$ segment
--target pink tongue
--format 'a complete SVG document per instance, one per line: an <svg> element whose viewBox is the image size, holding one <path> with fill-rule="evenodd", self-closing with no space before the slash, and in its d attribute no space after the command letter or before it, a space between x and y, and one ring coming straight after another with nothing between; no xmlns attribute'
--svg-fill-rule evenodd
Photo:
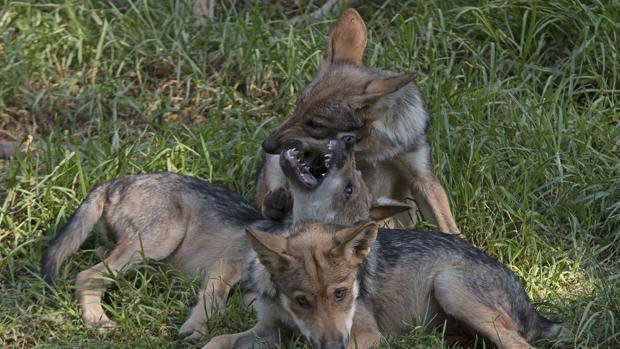
<svg viewBox="0 0 620 349"><path fill-rule="evenodd" d="M308 185L313 186L317 185L318 183L317 179L313 176L306 173L301 172L300 175L301 178L304 183Z"/></svg>

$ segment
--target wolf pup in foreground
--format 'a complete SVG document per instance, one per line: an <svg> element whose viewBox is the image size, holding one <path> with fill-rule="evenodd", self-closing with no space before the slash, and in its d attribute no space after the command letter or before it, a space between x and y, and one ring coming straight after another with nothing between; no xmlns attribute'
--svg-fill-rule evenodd
<svg viewBox="0 0 620 349"><path fill-rule="evenodd" d="M203 282L196 305L187 321L180 327L180 333L197 340L207 332L207 319L217 307L222 313L231 286L245 278L245 272L257 257L247 251L252 249L243 231L250 225L275 232L284 229L285 223L262 220L261 213L241 196L198 179L171 173L158 173L123 177L98 186L91 192L45 251L41 263L41 272L45 280L52 284L63 261L79 248L98 221L115 236L116 245L104 261L79 273L76 279L76 292L84 322L109 328L115 325L104 312L101 302L105 289L106 279L103 274L108 271L114 274L123 267L139 262L143 257L168 262L190 276L200 278ZM411 208L407 204L391 203L371 207L366 188L350 156L352 145L339 140L330 142L318 156L325 160L321 166L325 174L312 190L293 191L297 209L293 222L305 219L323 220L343 224L350 224L369 217L380 219ZM285 172L291 176L291 187L296 187L302 171L294 152L282 153L281 162ZM313 190L321 192L319 196L312 195Z"/></svg>
<svg viewBox="0 0 620 349"><path fill-rule="evenodd" d="M282 151L347 135L354 137L357 143L355 147L358 168L361 172L372 194L376 197L386 196L402 202L411 194L425 218L437 224L442 232L460 234L452 214L446 192L432 171L431 152L426 133L429 123L429 117L420 92L412 82L413 74L400 75L395 73L363 67L362 61L367 39L366 27L360 15L351 8L344 12L331 32L327 48L318 73L302 92L297 101L294 113L283 123L275 129L263 143L263 147L268 154L257 183L256 203L261 206L264 217L276 219L286 216L292 204L292 200L286 189L286 181L279 168L277 154ZM415 217L415 212L400 214L398 224L405 227L412 227L413 223L410 217ZM315 158L304 156L303 161L308 165L312 164ZM306 176L309 185L313 183L311 176ZM310 174L318 175L310 170Z"/></svg>
<svg viewBox="0 0 620 349"><path fill-rule="evenodd" d="M427 330L442 330L448 340L469 343L478 335L502 348L533 348L528 342L566 334L562 326L547 319L537 312L514 274L494 258L487 255L456 236L440 233L422 233L409 230L378 230L376 222L363 222L352 227L344 227L321 223L307 223L294 226L286 235L276 235L249 228L247 232L261 264L251 270L256 281L254 291L259 295L254 306L257 311L258 323L251 329L242 333L215 337L202 349L248 348L255 344L260 346L277 342L280 334L296 328L318 349L367 348L378 346L382 335L407 333L418 324Z"/></svg>

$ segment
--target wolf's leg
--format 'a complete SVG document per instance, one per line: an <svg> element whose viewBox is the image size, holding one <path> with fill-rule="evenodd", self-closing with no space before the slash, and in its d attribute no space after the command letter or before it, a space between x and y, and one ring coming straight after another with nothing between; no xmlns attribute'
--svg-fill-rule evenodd
<svg viewBox="0 0 620 349"><path fill-rule="evenodd" d="M520 333L517 324L506 312L499 308L494 308L482 303L477 296L473 294L463 283L463 276L461 272L449 270L440 272L436 277L434 283L434 293L437 300L444 312L448 315L463 323L473 330L491 341L501 348L512 349L531 349L533 348ZM488 292L487 297L493 297L493 292Z"/></svg>
<svg viewBox="0 0 620 349"><path fill-rule="evenodd" d="M381 334L379 330L375 319L363 304L358 304L356 308L351 331L351 335L347 347L349 349L363 349L375 347L379 345L381 338Z"/></svg>
<svg viewBox="0 0 620 349"><path fill-rule="evenodd" d="M101 326L102 329L115 327L115 323L106 315L101 304L101 300L105 290L105 285L108 283L102 275L107 271L114 273L124 266L132 263L139 255L139 246L124 242L120 242L111 252L107 258L102 262L89 269L80 272L76 278L76 288L75 293L81 308L83 321L89 324L95 324Z"/></svg>
<svg viewBox="0 0 620 349"><path fill-rule="evenodd" d="M280 220L286 217L292 209L292 197L286 186L286 178L279 164L279 156L275 155L267 154L257 181L256 195L255 199L257 206L261 208L262 213L264 217L269 219Z"/></svg>
<svg viewBox="0 0 620 349"><path fill-rule="evenodd" d="M212 338L202 349L224 349L233 348L237 349L248 348L257 348L268 347L279 342L279 330L276 326L262 324L259 322L252 328L244 332L230 335L223 335Z"/></svg>
<svg viewBox="0 0 620 349"><path fill-rule="evenodd" d="M214 267L210 269L208 274L198 295L198 302L194 307L189 317L181 327L179 331L180 336L186 335L188 340L197 340L203 337L208 331L208 321L216 309L221 315L225 309L225 304L232 285L239 281L239 273L231 261L223 259L216 263Z"/></svg>
<svg viewBox="0 0 620 349"><path fill-rule="evenodd" d="M156 260L160 260L166 257L173 252L183 238L183 234L175 234L173 230L169 230L163 234L159 234L156 231L151 234L154 238L142 241L140 238L120 240L106 259L102 262L89 269L80 272L76 278L76 288L75 293L81 308L83 320L88 324L92 324L99 325L103 330L115 327L115 324L104 312L101 302L106 286L108 282L103 274L109 271L114 275L124 266L134 264L140 260L142 256ZM162 236L166 236L168 239L157 239Z"/></svg>
<svg viewBox="0 0 620 349"><path fill-rule="evenodd" d="M411 189L415 200L424 217L437 225L441 231L452 234L460 234L460 230L457 226L451 211L449 201L446 192L432 170L432 166L430 148L427 144L423 144L417 149L404 155L400 159L403 167L411 179Z"/></svg>

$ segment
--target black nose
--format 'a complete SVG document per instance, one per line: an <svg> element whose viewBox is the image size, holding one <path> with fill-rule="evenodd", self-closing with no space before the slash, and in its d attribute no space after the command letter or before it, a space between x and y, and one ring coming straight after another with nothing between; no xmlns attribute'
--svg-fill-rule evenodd
<svg viewBox="0 0 620 349"><path fill-rule="evenodd" d="M272 137L268 137L262 142L262 146L265 151L269 154L277 154L278 152L279 145L277 141L275 141Z"/></svg>

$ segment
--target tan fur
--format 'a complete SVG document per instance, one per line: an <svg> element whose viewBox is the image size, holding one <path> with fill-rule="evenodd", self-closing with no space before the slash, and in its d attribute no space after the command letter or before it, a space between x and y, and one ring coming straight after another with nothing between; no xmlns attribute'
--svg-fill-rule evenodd
<svg viewBox="0 0 620 349"><path fill-rule="evenodd" d="M307 338L316 338L324 346L342 342L349 337L355 310L355 299L359 291L354 271L368 253L377 233L377 225L373 222L367 222L356 226L342 229L334 235L321 229L319 225L307 227L304 234L300 234L288 239L264 232L249 229L248 234L261 262L270 271L276 282L285 286L281 295L284 306L292 315L294 323ZM297 300L302 296L312 307L306 308ZM345 292L342 298L337 297L338 292Z"/></svg>
<svg viewBox="0 0 620 349"><path fill-rule="evenodd" d="M192 333L187 339L192 340L197 340L206 335L205 331L208 327L208 321L214 315L213 312L216 311L220 314L224 313L226 301L232 285L238 282L241 275L234 262L227 259L222 259L215 264L212 272L207 275L198 295L198 301L192 310L190 316L181 327L179 333Z"/></svg>
<svg viewBox="0 0 620 349"><path fill-rule="evenodd" d="M222 226L213 226L214 230L210 233L192 230L185 232L171 230L157 235L158 239L150 240L130 237L126 240L119 241L104 261L91 268L79 273L76 279L76 294L82 310L82 317L86 323L95 324L103 329L113 328L116 324L104 313L101 303L106 284L104 274L108 272L115 274L119 269L138 262L142 260L142 254L147 258L155 260L164 260L191 276L204 275L204 281L198 295L198 302L193 308L189 317L180 329L180 333L189 333L188 340L200 339L207 331L207 322L215 310L222 314L231 286L239 281L240 273L238 266L244 264L245 240L234 237L236 232ZM183 228L183 224L173 224L169 222L169 228ZM195 211L196 218L202 213Z"/></svg>
<svg viewBox="0 0 620 349"><path fill-rule="evenodd" d="M270 348L269 344L276 344L280 338L278 328L270 326L266 326L260 323L248 330L240 333L229 335L221 335L213 338L201 349L212 349L235 348L246 348L250 347L257 348Z"/></svg>
<svg viewBox="0 0 620 349"><path fill-rule="evenodd" d="M367 43L366 26L360 15L354 10L349 8L343 12L338 22L332 31L330 43L326 52L326 59L333 63L339 61L343 61L358 65L362 65L363 54Z"/></svg>
<svg viewBox="0 0 620 349"><path fill-rule="evenodd" d="M106 316L101 305L101 299L105 290L106 279L101 275L105 272L108 271L114 274L119 271L122 267L133 264L141 260L141 253L144 249L147 258L151 258L155 260L160 260L170 254L176 247L179 240L171 239L152 241L145 241L130 239L119 241L108 257L102 262L87 270L80 272L76 279L76 296L80 304L84 321L91 324L99 324L104 328L114 327L115 323ZM174 233L169 236L173 237Z"/></svg>
<svg viewBox="0 0 620 349"><path fill-rule="evenodd" d="M247 224L256 223L260 217L256 209L237 195L194 178L166 173L122 177L97 187L87 197L45 251L42 260L42 275L52 283L61 263L82 244L98 221L114 235L117 244L102 262L78 274L76 282L76 295L80 304L84 322L106 329L114 327L114 323L105 313L101 303L107 282L106 271L113 275L126 266L130 266L146 258L169 263L190 277L196 277L203 281L198 296L198 301L187 320L180 328L180 333L189 335L188 339L199 339L207 333L209 320L214 316L222 313L231 286L241 280L255 256L253 252L248 253L249 246L244 234ZM334 169L316 190L321 190L319 197L313 199L312 192L299 193L297 197L298 207L308 206L293 217L293 221L321 218L325 221L349 224L368 217L369 210L377 220L406 209L406 205L388 201L373 206L360 175L355 169L354 160L351 154L338 170ZM346 183L351 183L357 188L349 203L329 207L327 211L313 211L314 199L321 205L321 197L341 197Z"/></svg>
<svg viewBox="0 0 620 349"><path fill-rule="evenodd" d="M261 263L266 269L272 286L268 286L257 300L258 323L253 329L240 334L219 336L203 348L210 349L244 348L260 343L277 344L276 333L281 328L297 328L317 349L348 348L374 348L379 345L383 334L403 334L419 326L427 332L444 329L445 339L472 340L475 334L501 348L512 349L532 349L526 338L536 339L553 336L548 331L558 332L562 327L551 323L535 311L516 278L496 261L484 255L458 238L437 233L401 232L407 241L381 237L399 232L383 230L377 244L377 225L371 222L363 222L352 227L343 227L314 223L298 224L285 237L248 229L248 235ZM340 288L348 291L347 297L337 302L335 295ZM360 282L364 282L364 294L359 293ZM371 248L376 252L369 256ZM363 261L364 268L358 268Z"/></svg>
<svg viewBox="0 0 620 349"><path fill-rule="evenodd" d="M382 337L375 319L365 306L361 305L358 305L355 313L353 325L351 332L351 338L347 347L349 349L355 349L370 348L378 346Z"/></svg>
<svg viewBox="0 0 620 349"><path fill-rule="evenodd" d="M360 170L374 197L386 196L401 201L407 198L413 198L419 206L424 217L437 225L441 231L454 234L461 234L452 215L447 194L432 170L431 151L425 133L429 118L418 90L410 82L413 78L413 74L402 74L368 69L361 66L367 38L365 26L362 19L354 9L347 9L331 32L324 59L318 73L299 96L295 110L283 123L274 129L263 145L268 152L276 152L296 144L306 147L318 146L327 139L339 137L346 134L354 135L358 140L355 149ZM270 205L266 195L286 185L275 175L258 178L256 202L264 208ZM391 226L411 227L415 225L415 210L406 215L401 215Z"/></svg>
<svg viewBox="0 0 620 349"><path fill-rule="evenodd" d="M295 199L292 212L294 223L299 223L297 217L311 218L312 221L330 221L342 224L352 224L371 218L379 222L400 213L411 209L411 205L395 200L384 197L375 198L371 196L361 173L356 167L355 155L350 148L337 155L344 159L341 167L332 166L329 173L323 180L319 187L311 191L301 188L291 180L293 184L288 184L288 190ZM347 198L344 193L347 186L351 188L351 195Z"/></svg>

